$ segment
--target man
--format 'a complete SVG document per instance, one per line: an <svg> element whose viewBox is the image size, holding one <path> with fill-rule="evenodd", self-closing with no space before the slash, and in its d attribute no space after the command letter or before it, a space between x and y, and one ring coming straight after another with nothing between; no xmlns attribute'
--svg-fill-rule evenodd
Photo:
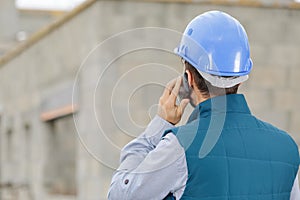
<svg viewBox="0 0 300 200"><path fill-rule="evenodd" d="M120 166L113 176L108 198L112 200L127 199L133 200L144 199L149 200L172 199L197 200L195 199L214 200L300 200L300 195L297 176L299 164L299 158L298 147L289 135L269 124L259 120L251 114L243 95L236 94L240 84L246 80L252 68L247 35L241 24L235 19L229 15L218 11L211 11L195 17L188 25L183 35L180 45L175 51L184 61L185 71L185 78L179 77L168 84L159 101L158 113L141 135L124 147L121 153L121 162ZM186 125L179 127L174 127L180 120L187 103L191 103L195 108ZM187 94L188 99L183 99L178 106L176 102L183 81L188 85Z"/></svg>

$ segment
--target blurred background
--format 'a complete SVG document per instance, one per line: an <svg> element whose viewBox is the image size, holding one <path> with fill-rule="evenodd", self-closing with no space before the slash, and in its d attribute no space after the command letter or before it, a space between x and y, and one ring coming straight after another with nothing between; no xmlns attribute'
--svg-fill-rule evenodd
<svg viewBox="0 0 300 200"><path fill-rule="evenodd" d="M222 10L237 18L244 26L248 33L254 67L249 80L243 84L240 93L244 93L253 114L289 132L300 145L300 1L292 0L147 0L140 1L120 0L0 0L0 196L0 200L76 200L94 200L105 199L113 171L118 166L119 150L130 140L139 135L155 114L156 104L166 82L182 73L182 66L179 58L172 53L173 48L179 43L180 35L189 21L197 15L210 10ZM181 123L184 123L192 109L188 107Z"/></svg>

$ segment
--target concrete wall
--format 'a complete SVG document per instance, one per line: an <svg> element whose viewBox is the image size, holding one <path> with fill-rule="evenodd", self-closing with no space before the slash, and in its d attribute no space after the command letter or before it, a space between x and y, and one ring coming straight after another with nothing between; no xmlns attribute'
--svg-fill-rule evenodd
<svg viewBox="0 0 300 200"><path fill-rule="evenodd" d="M55 15L48 12L31 12L29 11L25 12L18 10L15 6L15 1L7 0L0 0L0 27L2 27L0 34L0 57L15 46L19 44L26 38L31 35L38 30L50 23L59 18L63 13Z"/></svg>
<svg viewBox="0 0 300 200"><path fill-rule="evenodd" d="M105 199L113 169L117 166L120 148L135 136L139 134L155 113L155 105L163 89L162 85L182 71L180 60L171 53L179 39L180 33L169 30L183 31L187 23L195 16L205 11L215 9L222 10L238 18L245 27L249 36L254 64L254 68L249 80L242 87L241 92L245 93L253 113L259 117L289 132L300 144L300 118L299 107L300 61L299 57L300 47L300 28L299 24L300 14L298 10L271 9L219 6L202 4L129 2L125 1L99 1L78 15L0 68L0 103L2 107L1 122L1 182L28 183L31 192L35 199L75 199L75 196L50 195L45 188L47 177L45 164L52 164L48 160L50 146L51 122L43 122L40 118L44 103L49 101L66 88L69 92L74 85L78 100L79 109L74 118L77 130L69 129L69 137L77 137L76 160L77 199ZM28 125L31 134L29 138L30 150L26 150L26 132ZM57 159L64 159L67 154L57 154ZM160 27L168 29L147 28L131 30L140 27ZM68 95L64 101L72 103L72 96ZM27 151L30 151L28 160L22 153ZM7 140L11 137L11 150L9 150ZM98 47L87 57L88 53L98 45ZM185 119L191 110L190 106L185 115Z"/></svg>

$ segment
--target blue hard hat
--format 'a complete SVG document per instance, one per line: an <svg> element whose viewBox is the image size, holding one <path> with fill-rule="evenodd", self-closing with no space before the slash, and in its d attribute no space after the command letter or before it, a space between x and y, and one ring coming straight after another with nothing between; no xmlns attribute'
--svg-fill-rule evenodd
<svg viewBox="0 0 300 200"><path fill-rule="evenodd" d="M242 25L233 17L223 12L217 11L209 11L194 18L187 26L184 32L179 46L174 50L176 54L183 58L201 72L219 76L244 76L250 73L252 66L252 61L250 57L250 52L247 34Z"/></svg>

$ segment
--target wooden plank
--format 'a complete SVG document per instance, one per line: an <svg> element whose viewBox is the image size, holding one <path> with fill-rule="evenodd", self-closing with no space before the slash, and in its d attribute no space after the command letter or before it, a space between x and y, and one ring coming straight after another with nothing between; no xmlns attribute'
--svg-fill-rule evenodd
<svg viewBox="0 0 300 200"><path fill-rule="evenodd" d="M60 27L74 17L89 7L94 4L98 0L88 0L82 4L66 14L63 17L38 31L32 35L25 41L19 44L14 48L13 48L7 52L1 57L0 58L0 67L1 67L8 62L17 56L30 47L38 41L45 37L49 34L56 29Z"/></svg>
<svg viewBox="0 0 300 200"><path fill-rule="evenodd" d="M51 110L41 113L40 117L42 121L48 121L52 120L65 116L73 114L77 112L78 110L78 106L75 104L70 104L68 105Z"/></svg>

